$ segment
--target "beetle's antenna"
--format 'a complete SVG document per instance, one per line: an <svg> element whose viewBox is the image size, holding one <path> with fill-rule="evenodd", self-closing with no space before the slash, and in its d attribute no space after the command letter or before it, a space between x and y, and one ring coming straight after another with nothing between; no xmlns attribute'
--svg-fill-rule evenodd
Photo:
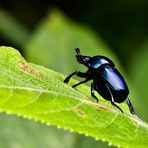
<svg viewBox="0 0 148 148"><path fill-rule="evenodd" d="M75 52L76 50L77 55L80 55L80 49L79 48L75 48Z"/></svg>
<svg viewBox="0 0 148 148"><path fill-rule="evenodd" d="M82 64L86 63L85 62L85 61L82 57L82 55L80 55L80 49L79 48L75 48L76 54L77 54L76 57L78 62Z"/></svg>

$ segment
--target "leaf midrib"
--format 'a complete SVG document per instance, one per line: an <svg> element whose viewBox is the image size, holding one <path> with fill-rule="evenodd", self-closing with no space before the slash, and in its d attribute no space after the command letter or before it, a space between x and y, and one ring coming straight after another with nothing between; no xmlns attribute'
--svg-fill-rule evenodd
<svg viewBox="0 0 148 148"><path fill-rule="evenodd" d="M0 85L0 88L4 88L12 90L13 89L25 90L38 92L41 93L46 93L51 94L58 95L66 97L71 97L69 98L74 99L79 101L83 104L84 104L88 106L92 106L95 107L97 106L99 108L103 108L107 110L111 110L117 113L118 115L119 113L117 111L111 108L101 104L97 104L91 101L79 98L72 95L67 95L62 93L49 90L45 89L39 89L28 87L12 86L9 85L9 86ZM148 128L147 124L146 124L142 122L135 116L132 117L132 116L126 113L126 115L124 115L131 119L135 122L143 127L148 129Z"/></svg>

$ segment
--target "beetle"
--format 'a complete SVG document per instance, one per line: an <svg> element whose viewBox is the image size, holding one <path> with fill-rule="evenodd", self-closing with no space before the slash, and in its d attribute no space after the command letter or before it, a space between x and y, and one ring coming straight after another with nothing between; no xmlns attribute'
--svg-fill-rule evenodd
<svg viewBox="0 0 148 148"><path fill-rule="evenodd" d="M88 68L87 72L75 71L71 74L65 78L64 83L68 83L72 76L73 77L75 75L82 78L86 78L84 80L79 82L79 83L73 85L72 87L74 88L81 84L82 84L91 80L92 80L91 87L91 95L98 103L98 98L95 96L94 91L96 91L106 100L110 101L112 105L119 109L122 113L123 113L122 109L114 102L120 103L124 102L126 100L128 106L131 113L131 114L135 114L135 112L131 102L130 101L128 97L129 93L129 90L127 85L123 77L115 67L115 65L112 60L104 56L99 55L97 56L89 57L91 56L85 56L80 54L80 49L78 48L75 49L76 53L76 58L79 63L82 64Z"/></svg>

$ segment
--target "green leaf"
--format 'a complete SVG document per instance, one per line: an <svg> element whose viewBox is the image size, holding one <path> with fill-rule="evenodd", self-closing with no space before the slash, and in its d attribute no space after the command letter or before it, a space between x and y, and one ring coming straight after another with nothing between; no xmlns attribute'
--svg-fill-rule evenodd
<svg viewBox="0 0 148 148"><path fill-rule="evenodd" d="M104 100L98 95L100 101L98 104L93 102L89 94L90 88L84 85L80 86L78 91L63 83L65 76L54 71L45 68L40 66L35 65L31 63L27 63L21 56L18 51L12 48L8 47L0 47L0 66L1 70L0 77L0 110L9 114L14 114L25 118L32 119L39 121L48 125L54 125L60 128L68 129L68 130L79 133L109 142L109 143L117 146L128 147L135 147L138 145L141 147L147 147L148 143L148 125L142 121L137 117L130 114L128 110L126 105L122 104L120 105L125 112L123 115L120 111L110 105L110 103ZM73 79L70 84L70 85L77 82Z"/></svg>
<svg viewBox="0 0 148 148"><path fill-rule="evenodd" d="M75 53L74 48L79 47L80 47L81 51L82 54L89 55L97 55L99 54L104 55L112 59L125 77L125 75L116 56L114 55L112 51L100 37L92 30L83 24L77 23L73 21L67 17L58 10L51 10L48 16L44 18L42 22L38 25L27 46L26 55L29 60L38 64L44 65L53 69L60 72L68 74L76 70L80 70L84 71L85 70L82 65L78 64L75 58ZM130 84L130 81L126 78L128 85L130 89L130 93L129 97L131 100L135 109L136 94L133 88ZM85 136L82 141L82 143L86 143L85 148L86 146L91 147L88 143L92 143L93 140L88 138L86 140ZM80 144L79 146L82 147L81 141L78 139L82 139L81 137L77 137L78 141ZM98 146L99 142L96 146L97 147L103 147L101 142L100 143L102 145ZM135 110L137 114L138 113L139 113L136 108ZM93 146L95 147L94 145L95 141L94 141ZM60 60L60 64L59 66L59 62ZM74 146L78 147L78 145ZM89 91L88 96L90 93Z"/></svg>

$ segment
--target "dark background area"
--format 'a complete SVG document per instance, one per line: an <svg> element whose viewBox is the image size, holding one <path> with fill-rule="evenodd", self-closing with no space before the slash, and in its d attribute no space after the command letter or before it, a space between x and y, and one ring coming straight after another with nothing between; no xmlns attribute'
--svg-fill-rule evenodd
<svg viewBox="0 0 148 148"><path fill-rule="evenodd" d="M42 18L46 16L47 11L52 8L57 7L61 9L65 14L75 21L82 23L89 26L99 34L109 45L115 52L120 58L122 63L127 67L129 60L135 53L143 44L147 40L148 32L147 25L148 27L148 11L147 7L148 1L144 0L128 1L129 0L111 1L97 1L99 0L88 1L80 0L82 1L74 0L69 1L67 0L49 0L27 1L23 0L19 1L15 0L1 0L0 5L1 9L6 10L22 24L27 28L29 32L32 32L38 23ZM12 45L17 47L18 45L8 40L2 36L0 36L1 42L7 45Z"/></svg>

